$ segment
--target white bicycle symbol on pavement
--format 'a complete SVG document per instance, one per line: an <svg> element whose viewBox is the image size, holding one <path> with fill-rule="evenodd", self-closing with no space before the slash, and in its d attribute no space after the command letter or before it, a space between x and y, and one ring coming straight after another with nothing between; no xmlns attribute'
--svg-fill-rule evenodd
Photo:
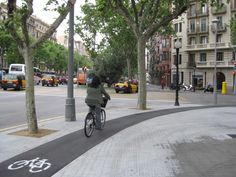
<svg viewBox="0 0 236 177"><path fill-rule="evenodd" d="M17 161L10 165L8 167L9 170L16 170L22 168L26 166L29 166L29 172L34 173L36 173L41 172L50 168L51 167L51 163L45 161L49 160L47 159L41 159L41 161L39 157L36 158L31 160L23 160Z"/></svg>

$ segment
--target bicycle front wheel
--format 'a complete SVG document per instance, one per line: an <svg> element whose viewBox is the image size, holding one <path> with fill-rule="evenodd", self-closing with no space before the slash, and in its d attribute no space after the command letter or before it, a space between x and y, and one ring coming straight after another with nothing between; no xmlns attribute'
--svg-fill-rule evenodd
<svg viewBox="0 0 236 177"><path fill-rule="evenodd" d="M94 122L95 118L93 114L92 113L88 113L85 119L84 130L84 134L85 132L86 137L90 137L92 134L94 130L95 126Z"/></svg>
<svg viewBox="0 0 236 177"><path fill-rule="evenodd" d="M101 127L103 128L105 126L106 118L106 113L104 109L101 109Z"/></svg>

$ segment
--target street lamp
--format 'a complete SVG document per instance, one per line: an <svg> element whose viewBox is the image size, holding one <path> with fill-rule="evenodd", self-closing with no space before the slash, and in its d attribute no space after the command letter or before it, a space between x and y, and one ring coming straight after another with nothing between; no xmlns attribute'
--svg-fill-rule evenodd
<svg viewBox="0 0 236 177"><path fill-rule="evenodd" d="M195 81L195 74L196 66L196 62L194 60L193 67L193 78L192 76L193 85L192 83L193 88L193 92L195 92L195 86L196 88Z"/></svg>
<svg viewBox="0 0 236 177"><path fill-rule="evenodd" d="M70 12L69 19L69 49L68 72L68 79L67 92L67 96L65 108L65 120L68 121L74 121L76 120L75 109L75 102L73 88L73 66L74 48L74 5L75 1L71 0L73 5Z"/></svg>
<svg viewBox="0 0 236 177"><path fill-rule="evenodd" d="M213 96L214 98L214 104L217 105L217 72L216 68L217 64L217 34L219 19L213 19L212 22L214 24L215 40L215 55L214 70L214 78L213 76L214 80L214 84L213 82L214 86Z"/></svg>
<svg viewBox="0 0 236 177"><path fill-rule="evenodd" d="M176 50L176 62L175 60L176 68L176 89L175 104L173 105L178 106L179 106L179 98L178 94L179 90L179 69L178 65L179 61L178 62L179 54L179 48L183 47L182 46L182 43L178 40L180 39L177 39L174 45L174 46Z"/></svg>

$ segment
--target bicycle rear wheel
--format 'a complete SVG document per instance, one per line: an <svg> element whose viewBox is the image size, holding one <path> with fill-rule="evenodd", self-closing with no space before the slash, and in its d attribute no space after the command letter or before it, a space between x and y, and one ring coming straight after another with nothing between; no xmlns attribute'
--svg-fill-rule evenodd
<svg viewBox="0 0 236 177"><path fill-rule="evenodd" d="M85 132L86 137L90 137L92 134L94 130L95 126L94 122L95 118L93 114L92 113L88 113L85 119L84 130L84 134Z"/></svg>
<svg viewBox="0 0 236 177"><path fill-rule="evenodd" d="M103 128L105 126L106 118L106 113L104 109L101 109L101 127Z"/></svg>

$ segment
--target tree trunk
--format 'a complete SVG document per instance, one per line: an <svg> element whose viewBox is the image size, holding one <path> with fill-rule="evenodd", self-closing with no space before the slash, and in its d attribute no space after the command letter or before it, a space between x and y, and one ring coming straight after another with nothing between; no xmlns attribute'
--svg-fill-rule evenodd
<svg viewBox="0 0 236 177"><path fill-rule="evenodd" d="M128 79L131 79L131 62L129 58L126 59L127 63L127 67L128 75Z"/></svg>
<svg viewBox="0 0 236 177"><path fill-rule="evenodd" d="M145 110L146 108L146 78L145 61L145 46L146 42L144 38L140 37L139 36L138 43L138 68L139 82L139 86L138 103L138 108L142 110Z"/></svg>
<svg viewBox="0 0 236 177"><path fill-rule="evenodd" d="M34 88L34 80L33 65L32 61L33 51L27 47L23 48L25 49L21 49L24 60L27 67L26 68L26 113L28 125L28 129L29 133L33 133L34 134L38 132L37 118L36 113L35 103Z"/></svg>

